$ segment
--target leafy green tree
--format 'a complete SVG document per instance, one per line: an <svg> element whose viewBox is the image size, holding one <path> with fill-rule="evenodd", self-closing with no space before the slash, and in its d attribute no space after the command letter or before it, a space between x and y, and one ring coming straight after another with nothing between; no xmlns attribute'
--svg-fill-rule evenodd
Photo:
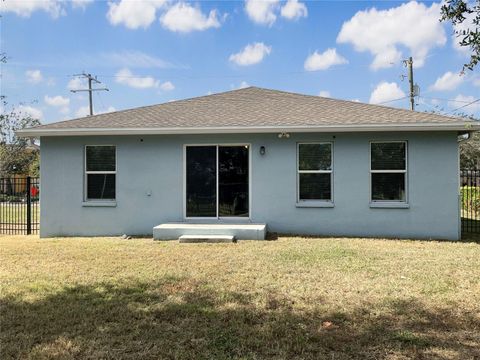
<svg viewBox="0 0 480 360"><path fill-rule="evenodd" d="M40 124L39 120L33 118L29 115L14 109L8 112L4 110L0 116L0 176L5 176L13 174L29 174L31 168L36 161L38 164L38 151L30 140L16 136L15 132L26 127L36 126ZM3 100L3 109L8 105Z"/></svg>
<svg viewBox="0 0 480 360"><path fill-rule="evenodd" d="M477 132L473 134L471 139L467 141L463 141L460 145L460 167L463 169L480 169L480 133Z"/></svg>
<svg viewBox="0 0 480 360"><path fill-rule="evenodd" d="M454 31L460 45L466 47L470 48L471 52L470 61L463 66L463 71L466 69L472 70L480 62L480 0L474 0L470 3L463 0L445 0L444 4L441 9L441 21L450 21L454 27ZM466 19L469 23L465 23Z"/></svg>

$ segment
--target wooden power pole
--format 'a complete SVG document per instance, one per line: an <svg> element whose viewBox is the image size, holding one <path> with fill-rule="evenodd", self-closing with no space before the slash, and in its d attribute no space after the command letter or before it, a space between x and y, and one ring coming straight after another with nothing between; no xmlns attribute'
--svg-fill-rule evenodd
<svg viewBox="0 0 480 360"><path fill-rule="evenodd" d="M106 88L92 88L92 83L94 82L98 84L102 83L98 80L96 76L94 78L91 74L83 72L84 73L73 75L76 76L86 78L88 81L88 89L74 89L70 91L74 93L81 92L89 92L89 108L90 116L94 115L93 114L93 91L109 91L109 89L105 87Z"/></svg>
<svg viewBox="0 0 480 360"><path fill-rule="evenodd" d="M410 56L408 60L404 60L405 65L408 67L409 89L410 95L410 106L412 111L414 111L415 107L415 100L414 98L416 94L415 93L415 89L413 77L413 58L411 57Z"/></svg>

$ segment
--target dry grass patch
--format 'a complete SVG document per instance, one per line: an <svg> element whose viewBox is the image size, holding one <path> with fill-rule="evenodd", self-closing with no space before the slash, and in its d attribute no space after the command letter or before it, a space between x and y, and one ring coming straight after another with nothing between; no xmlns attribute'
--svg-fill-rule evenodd
<svg viewBox="0 0 480 360"><path fill-rule="evenodd" d="M20 237L0 237L1 358L94 358L261 359L265 358L286 359L400 359L409 358L472 359L480 357L480 245L472 243L433 242L354 239L319 239L285 238L268 242L242 241L236 244L185 244L158 242L146 239L125 240L109 238L41 239Z"/></svg>

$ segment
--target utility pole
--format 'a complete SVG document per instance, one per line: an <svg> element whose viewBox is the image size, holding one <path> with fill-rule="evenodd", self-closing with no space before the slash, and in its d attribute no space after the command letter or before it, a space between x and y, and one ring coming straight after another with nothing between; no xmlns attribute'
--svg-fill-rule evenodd
<svg viewBox="0 0 480 360"><path fill-rule="evenodd" d="M98 84L102 83L97 79L96 75L94 78L91 74L83 72L84 73L74 75L72 76L82 77L87 79L88 81L88 89L77 89L71 90L72 93L83 92L89 92L89 104L90 116L94 115L93 114L93 91L109 91L109 89L105 87L103 88L92 88L92 83L94 82Z"/></svg>
<svg viewBox="0 0 480 360"><path fill-rule="evenodd" d="M409 87L410 93L410 98L411 110L414 111L415 105L415 101L414 97L416 96L415 92L415 88L413 78L413 58L409 56L409 59L403 61L408 68Z"/></svg>

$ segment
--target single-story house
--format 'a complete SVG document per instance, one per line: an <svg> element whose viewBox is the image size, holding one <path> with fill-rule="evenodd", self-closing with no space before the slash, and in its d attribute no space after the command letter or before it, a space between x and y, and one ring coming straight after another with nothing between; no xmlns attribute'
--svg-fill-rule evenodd
<svg viewBox="0 0 480 360"><path fill-rule="evenodd" d="M457 118L349 101L250 87L244 89L49 124L19 131L22 136L41 138L42 153L41 174L41 237L63 236L138 235L153 234L160 239L176 238L181 234L232 233L239 238L263 238L266 229L271 232L318 235L417 238L459 239L461 231L459 200L459 136L480 129L476 123Z"/></svg>

